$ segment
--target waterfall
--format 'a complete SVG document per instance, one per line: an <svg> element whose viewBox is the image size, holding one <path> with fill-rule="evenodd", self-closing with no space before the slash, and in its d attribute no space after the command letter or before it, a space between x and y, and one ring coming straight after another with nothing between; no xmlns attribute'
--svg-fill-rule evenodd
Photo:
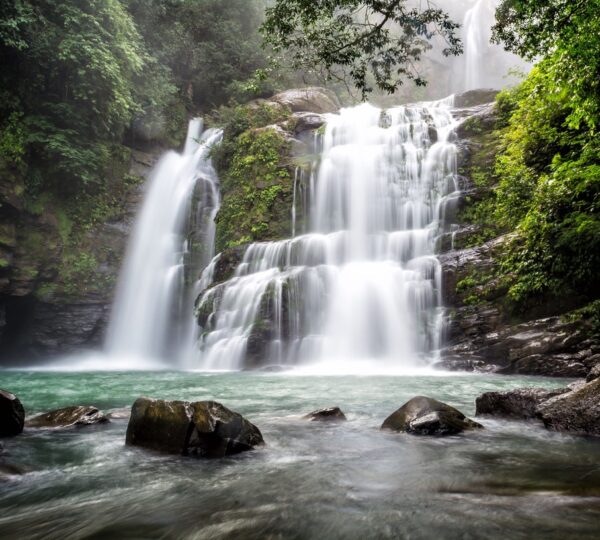
<svg viewBox="0 0 600 540"><path fill-rule="evenodd" d="M189 316L193 305L187 273L194 249L199 250L198 266L203 267L212 258L214 247L214 218L219 206L218 180L209 158L209 149L221 139L221 131L213 129L203 131L202 119L192 119L189 124L184 150L181 154L172 151L163 156L151 174L141 209L134 224L118 286L106 340L106 349L110 356L142 358L163 358L172 347L174 340L186 341L186 333L190 333ZM199 246L191 246L187 236L190 223L195 225L194 241ZM189 215L195 209L195 215Z"/></svg>
<svg viewBox="0 0 600 540"><path fill-rule="evenodd" d="M269 364L305 364L319 362L339 367L338 372L343 372L349 364L370 362L389 367L425 365L433 360L441 339L441 268L434 254L435 238L446 229L446 216L458 199L456 148L452 141L454 122L451 112L451 99L383 111L368 104L341 110L339 114L328 115L325 132L318 142L321 150L318 166L306 172L310 179L307 186L298 170L294 176L293 230L296 234L297 201L306 199L308 228L306 233L281 241L250 244L232 279L207 290L197 302L200 359L202 369L238 369ZM300 183L308 196L300 197Z"/></svg>
<svg viewBox="0 0 600 540"><path fill-rule="evenodd" d="M463 26L463 35L465 66L465 89L468 90L482 88L483 84L482 82L483 76L481 63L483 59L484 53L490 45L489 42L491 35L490 28L486 24L489 18L485 16L489 4L484 0L478 0L476 4L470 9L466 13Z"/></svg>
<svg viewBox="0 0 600 540"><path fill-rule="evenodd" d="M464 46L464 55L457 60L462 63L463 76L462 81L458 76L453 82L453 88L458 92L484 88L491 88L500 89L518 82L518 78L510 71L526 73L531 69L531 65L515 55L506 51L499 45L491 43L492 28L495 23L495 10L500 0L476 0L475 4L467 11L464 17L462 29L462 39Z"/></svg>

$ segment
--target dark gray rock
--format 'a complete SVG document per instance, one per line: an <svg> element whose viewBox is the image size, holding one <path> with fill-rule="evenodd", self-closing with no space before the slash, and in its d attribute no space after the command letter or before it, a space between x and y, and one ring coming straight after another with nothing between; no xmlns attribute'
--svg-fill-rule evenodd
<svg viewBox="0 0 600 540"><path fill-rule="evenodd" d="M542 421L547 429L584 435L600 436L600 379L596 379L591 382L581 386L570 392L566 393L542 403L538 409L538 416Z"/></svg>
<svg viewBox="0 0 600 540"><path fill-rule="evenodd" d="M476 416L484 415L506 418L535 419L537 415L540 404L549 399L562 394L569 392L568 388L553 390L549 391L544 389L534 388L521 388L503 392L488 392L483 394L476 399Z"/></svg>
<svg viewBox="0 0 600 540"><path fill-rule="evenodd" d="M17 396L5 390L0 390L0 437L12 436L20 434L23 430L25 414L23 406Z"/></svg>
<svg viewBox="0 0 600 540"><path fill-rule="evenodd" d="M339 407L331 407L317 410L310 413L304 416L303 419L314 421L329 422L334 421L345 421L348 419L346 417Z"/></svg>
<svg viewBox="0 0 600 540"><path fill-rule="evenodd" d="M419 435L433 435L437 436L454 435L466 430L482 428L483 426L465 417L463 413L448 405L431 398L421 396L417 396L406 403L386 419L380 429L387 429L399 432L404 432Z"/></svg>
<svg viewBox="0 0 600 540"><path fill-rule="evenodd" d="M600 378L600 363L596 363L592 368L588 374L586 380L588 382L590 382L599 378ZM598 355L595 355L594 357L589 360L591 360L595 362Z"/></svg>
<svg viewBox="0 0 600 540"><path fill-rule="evenodd" d="M213 281L215 284L223 282L229 279L233 276L236 269L242 261L248 245L241 245L231 248L224 249L220 254L215 264L213 277Z"/></svg>
<svg viewBox="0 0 600 540"><path fill-rule="evenodd" d="M294 133L299 134L303 132L317 129L324 125L327 119L321 114L310 112L299 112L293 114L292 118Z"/></svg>
<svg viewBox="0 0 600 540"><path fill-rule="evenodd" d="M212 401L191 402L183 401L170 401L140 397L134 403L126 434L126 444L148 448L166 453L214 458L250 450L265 443L259 429L239 414L228 409L219 403Z"/></svg>
<svg viewBox="0 0 600 540"><path fill-rule="evenodd" d="M37 415L26 420L25 425L28 428L65 428L75 426L93 425L108 422L108 418L100 411L96 407L90 406L73 406L59 409L57 409L43 414Z"/></svg>

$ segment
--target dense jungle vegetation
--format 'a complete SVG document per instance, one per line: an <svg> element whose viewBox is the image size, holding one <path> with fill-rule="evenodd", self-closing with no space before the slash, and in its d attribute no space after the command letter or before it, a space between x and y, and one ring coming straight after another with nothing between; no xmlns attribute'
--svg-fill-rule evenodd
<svg viewBox="0 0 600 540"><path fill-rule="evenodd" d="M272 60L290 55L294 67L310 65L335 78L345 69L351 83L364 93L374 88L392 92L406 79L425 84L411 65L427 47L434 26L447 43L447 54L460 54L461 46L456 37L457 25L436 8L418 12L397 1L319 0L279 0L273 3L259 0L0 0L0 173L26 200L30 212L39 213L52 201L62 209L58 216L66 239L73 231L108 218L124 184L139 181L120 173L128 157L128 146L157 143L171 147L181 142L186 119L193 114L262 96L305 80L302 74L291 75ZM498 99L501 143L494 173L486 181L497 183L486 202L486 220L494 224L496 232L517 231L503 266L511 281L510 297L522 306L550 295L573 295L592 302L600 295L600 218L598 213L600 176L600 0L503 0L498 8L494 39L510 50L538 63L518 87L502 92ZM358 10L371 10L378 23L365 26L351 24ZM387 22L402 30L400 34L388 31ZM260 26L270 47L263 48Z"/></svg>
<svg viewBox="0 0 600 540"><path fill-rule="evenodd" d="M600 145L598 134L600 123L600 4L597 0L569 2L554 0L549 2L505 0L498 10L494 38L511 50L537 63L527 78L516 88L502 92L498 98L501 143L496 162L495 178L499 184L492 193L491 218L505 231L516 230L516 236L502 263L510 283L510 296L521 308L552 297L580 297L582 302L597 299L600 291ZM598 319L599 308L596 303L591 311Z"/></svg>

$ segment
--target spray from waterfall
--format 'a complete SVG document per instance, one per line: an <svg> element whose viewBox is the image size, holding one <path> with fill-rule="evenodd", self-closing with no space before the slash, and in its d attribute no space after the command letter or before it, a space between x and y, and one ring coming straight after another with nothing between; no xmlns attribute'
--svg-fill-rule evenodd
<svg viewBox="0 0 600 540"><path fill-rule="evenodd" d="M185 275L189 270L188 263L195 251L200 251L198 267L204 267L212 257L214 248L214 218L220 203L218 180L209 157L210 148L220 140L222 131L213 129L202 132L202 119L194 119L190 123L183 153L168 152L160 161L151 174L142 206L132 232L117 290L106 341L106 351L113 357L136 358L140 364L151 358L164 358L168 354L172 361L177 341L185 342L191 329L189 321L193 303L193 287L187 284L195 279ZM190 222L197 226L193 237L198 246L191 246L188 239Z"/></svg>

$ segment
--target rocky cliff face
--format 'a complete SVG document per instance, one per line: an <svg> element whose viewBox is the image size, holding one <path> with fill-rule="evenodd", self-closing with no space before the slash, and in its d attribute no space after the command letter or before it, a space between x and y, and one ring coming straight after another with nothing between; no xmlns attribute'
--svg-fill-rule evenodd
<svg viewBox="0 0 600 540"><path fill-rule="evenodd" d="M141 182L152 167L162 150L148 151L127 150L114 165L115 192L110 208L102 208L103 213L93 226L82 226L71 218L67 210L57 201L42 198L32 204L17 176L3 170L0 182L0 363L14 365L32 364L39 359L99 345L103 337L114 290L129 231L141 198Z"/></svg>
<svg viewBox="0 0 600 540"><path fill-rule="evenodd" d="M441 366L453 370L484 371L570 377L585 377L600 361L600 343L593 337L590 323L577 308L582 307L581 299L558 295L552 299L543 299L537 304L515 313L507 299L507 294L510 283L510 269L500 267L501 256L512 239L510 234L497 236L500 231L486 225L474 209L493 186L494 164L499 142L496 131L497 119L494 103L480 103L494 97L492 92L470 92L457 101L457 114L462 120L457 132L461 155L460 169L463 175L463 193L462 210L459 214L460 228L452 234L439 240L439 256L443 268L445 304L447 308L446 346L442 353Z"/></svg>

